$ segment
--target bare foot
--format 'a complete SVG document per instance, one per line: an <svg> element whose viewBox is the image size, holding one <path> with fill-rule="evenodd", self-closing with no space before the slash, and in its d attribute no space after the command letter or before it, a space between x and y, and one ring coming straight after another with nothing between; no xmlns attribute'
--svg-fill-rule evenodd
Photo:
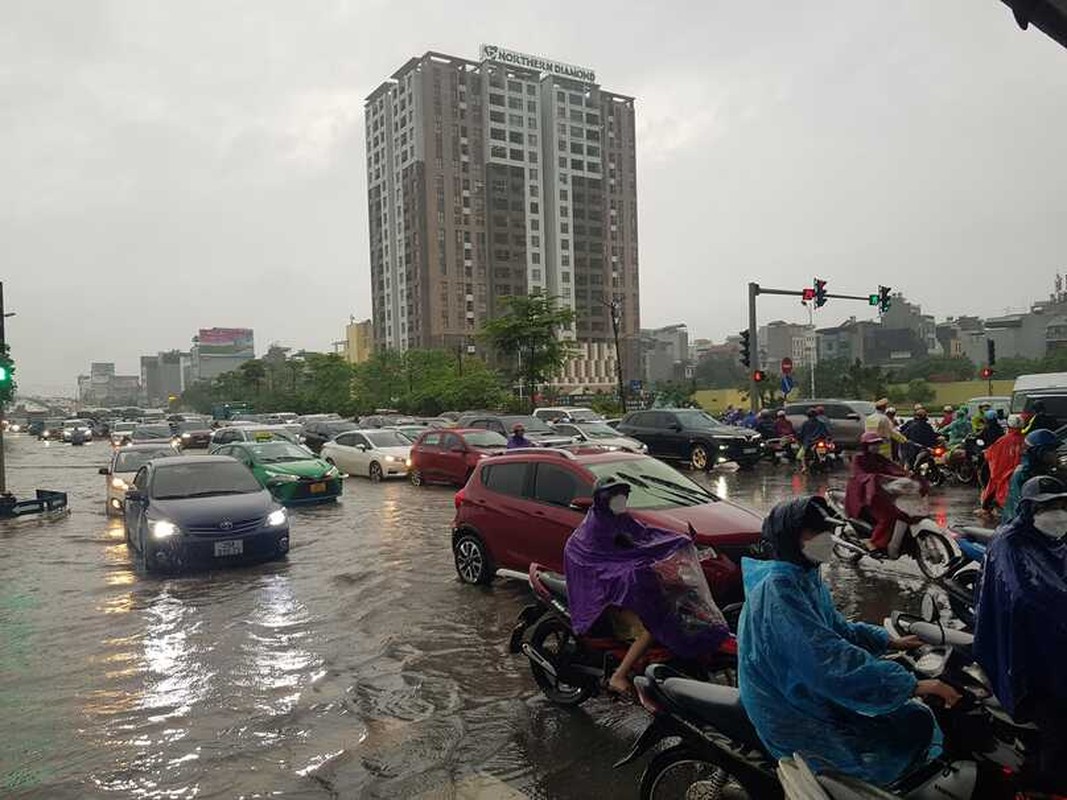
<svg viewBox="0 0 1067 800"><path fill-rule="evenodd" d="M633 694L633 685L627 676L614 673L611 677L608 683L608 690L613 694L628 697Z"/></svg>

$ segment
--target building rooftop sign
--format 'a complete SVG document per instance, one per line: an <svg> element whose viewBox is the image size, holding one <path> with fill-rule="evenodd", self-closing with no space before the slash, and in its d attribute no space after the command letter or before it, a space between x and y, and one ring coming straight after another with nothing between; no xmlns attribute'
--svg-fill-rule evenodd
<svg viewBox="0 0 1067 800"><path fill-rule="evenodd" d="M480 57L482 61L492 61L513 66L536 70L542 72L583 81L590 83L595 83L596 79L594 70L588 68L556 62L536 56L513 51L495 45L483 44L480 47Z"/></svg>

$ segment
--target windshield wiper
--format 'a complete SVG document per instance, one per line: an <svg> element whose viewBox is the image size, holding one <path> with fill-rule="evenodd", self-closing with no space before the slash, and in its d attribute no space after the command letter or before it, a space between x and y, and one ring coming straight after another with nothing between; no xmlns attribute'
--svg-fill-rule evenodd
<svg viewBox="0 0 1067 800"><path fill-rule="evenodd" d="M175 495L156 499L168 499L191 498L226 495L240 494L249 493L243 490L211 490L182 495Z"/></svg>
<svg viewBox="0 0 1067 800"><path fill-rule="evenodd" d="M695 504L693 495L689 493L680 491L673 487L676 485L669 482L665 482L667 485L663 487L651 484L642 478L622 471L615 474L621 478L642 488L647 491L659 494L665 497L672 497L673 501L681 500L691 505ZM653 477L646 475L642 477Z"/></svg>
<svg viewBox="0 0 1067 800"><path fill-rule="evenodd" d="M641 477L647 480L671 489L678 492L691 496L698 496L705 499L718 500L717 496L700 488L693 488L665 479L645 473L641 473Z"/></svg>

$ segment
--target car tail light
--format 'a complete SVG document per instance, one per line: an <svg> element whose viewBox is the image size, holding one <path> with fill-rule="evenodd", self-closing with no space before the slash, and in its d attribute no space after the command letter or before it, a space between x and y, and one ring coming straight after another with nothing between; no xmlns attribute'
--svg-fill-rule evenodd
<svg viewBox="0 0 1067 800"><path fill-rule="evenodd" d="M815 445L817 452L824 452L828 449L826 443L820 441Z"/></svg>
<svg viewBox="0 0 1067 800"><path fill-rule="evenodd" d="M455 493L454 497L454 501L455 507L458 511L465 500L465 489L461 489Z"/></svg>
<svg viewBox="0 0 1067 800"><path fill-rule="evenodd" d="M945 448L941 447L938 447L933 449L933 454L935 458L939 458L944 456L946 452Z"/></svg>

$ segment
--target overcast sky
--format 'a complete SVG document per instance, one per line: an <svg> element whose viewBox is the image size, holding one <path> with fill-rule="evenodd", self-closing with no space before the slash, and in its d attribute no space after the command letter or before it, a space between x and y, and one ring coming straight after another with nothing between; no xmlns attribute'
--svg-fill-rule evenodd
<svg viewBox="0 0 1067 800"><path fill-rule="evenodd" d="M642 324L688 323L691 335L721 338L743 326L747 281L798 289L818 274L832 290L864 294L887 282L937 315L1002 313L1049 292L1055 270L1067 268L1067 52L1038 31L1021 32L998 0L854 0L753 3L724 2L428 2L252 0L245 2L53 2L0 0L0 232L10 340L24 390L74 392L76 375L93 360L115 361L120 372L136 373L139 354L187 346L199 326L254 327L259 353L271 342L323 350L340 337L349 315L370 316L362 99L409 57L431 49L474 58L482 41L594 68L603 86L637 97ZM761 317L806 319L798 304L780 298L762 303ZM819 311L818 324L830 325L867 307L839 301Z"/></svg>

